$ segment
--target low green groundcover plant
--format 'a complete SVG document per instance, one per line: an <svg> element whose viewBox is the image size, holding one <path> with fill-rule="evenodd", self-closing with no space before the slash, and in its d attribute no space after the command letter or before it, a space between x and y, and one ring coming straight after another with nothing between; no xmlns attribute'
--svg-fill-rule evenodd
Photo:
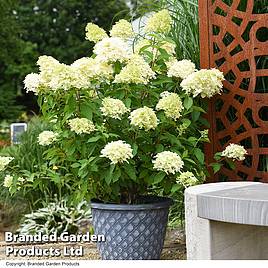
<svg viewBox="0 0 268 268"><path fill-rule="evenodd" d="M61 194L67 195L75 202L85 199L97 198L105 202L136 204L138 195L157 194L170 196L180 192L183 188L203 182L208 175L201 146L208 141L208 123L202 116L206 111L208 98L221 93L222 89L223 74L217 69L206 69L198 70L191 61L183 59L178 60L175 56L175 44L168 36L173 22L167 10L161 10L150 17L140 33L134 33L131 24L125 20L118 21L112 28L109 34L93 23L89 23L86 28L86 39L95 43L93 56L80 58L70 65L63 64L50 56L41 56L38 61L39 73L28 74L25 80L25 88L36 93L44 119L53 124L53 128L41 132L38 137L39 146L46 149L43 156L47 164L47 175ZM13 193L24 187L25 178L20 170L10 170L12 158L5 156L0 159L0 170L5 178L4 185ZM216 173L224 163L233 166L231 160L243 160L246 152L242 145L230 144L223 153L215 154L216 163L212 165ZM42 183L42 176L36 178L31 184Z"/></svg>
<svg viewBox="0 0 268 268"><path fill-rule="evenodd" d="M50 202L46 207L39 209L29 214L25 215L19 229L17 231L18 233L23 234L36 234L40 233L48 235L56 233L59 234L65 232L72 234L77 233L81 228L84 222L87 222L91 216L91 213L88 207L87 202L83 201L76 206L72 206L68 205L66 200L54 200L54 202Z"/></svg>

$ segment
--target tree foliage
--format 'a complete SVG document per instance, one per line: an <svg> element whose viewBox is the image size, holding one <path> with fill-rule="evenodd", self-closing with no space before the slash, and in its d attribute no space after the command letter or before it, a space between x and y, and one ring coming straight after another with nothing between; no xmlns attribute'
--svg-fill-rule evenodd
<svg viewBox="0 0 268 268"><path fill-rule="evenodd" d="M10 119L17 116L19 112L20 107L16 106L16 95L17 91L16 84L16 76L12 76L12 66L18 63L21 54L22 48L22 43L18 35L19 35L20 29L12 12L15 4L13 0L6 1L0 1L0 18L1 16L0 25L0 88L0 119Z"/></svg>
<svg viewBox="0 0 268 268"><path fill-rule="evenodd" d="M108 31L112 20L125 17L129 10L124 0L104 0L100 1L90 0L81 0L83 1L69 0L62 1L56 0L49 0L45 1L41 0L23 0L17 9L17 14L19 22L23 27L22 39L29 41L36 45L40 55L46 54L56 57L61 61L65 63L70 63L83 55L87 55L91 54L92 44L85 40L85 36L84 32L85 27L88 22L94 22Z"/></svg>
<svg viewBox="0 0 268 268"><path fill-rule="evenodd" d="M90 0L67 0L63 1L57 0L8 0L6 1L0 1L0 94L0 120L5 119L15 120L21 112L24 105L29 110L37 111L35 96L26 95L23 85L23 80L26 74L32 72L36 72L37 68L35 64L38 56L45 54L55 56L61 61L67 64L84 55L90 55L92 50L93 44L85 40L84 28L88 22L94 22L108 31L112 22L124 17L129 13L129 9L124 0L104 0L100 1Z"/></svg>

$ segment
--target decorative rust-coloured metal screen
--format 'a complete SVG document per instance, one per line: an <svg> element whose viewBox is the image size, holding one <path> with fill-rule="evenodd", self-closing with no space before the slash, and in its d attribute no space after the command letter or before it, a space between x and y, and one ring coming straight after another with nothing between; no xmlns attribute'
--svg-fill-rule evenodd
<svg viewBox="0 0 268 268"><path fill-rule="evenodd" d="M214 152L221 151L230 143L238 143L245 146L248 152L246 159L242 162L237 163L236 171L230 170L226 164L217 175L208 179L211 181L244 180L268 182L268 13L268 0L199 0L200 35L201 67L205 68L218 67L225 75L224 89L222 94L213 98L210 103L208 116L211 125L210 134L211 143L206 147L206 154L209 162L213 162Z"/></svg>

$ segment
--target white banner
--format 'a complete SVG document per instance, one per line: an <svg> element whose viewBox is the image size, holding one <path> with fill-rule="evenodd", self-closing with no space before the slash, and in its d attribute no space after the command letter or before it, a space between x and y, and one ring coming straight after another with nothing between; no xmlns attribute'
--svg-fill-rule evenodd
<svg viewBox="0 0 268 268"><path fill-rule="evenodd" d="M100 267L107 268L107 267L112 268L138 268L146 267L147 268L152 266L155 268L159 267L182 268L191 268L195 267L216 268L237 267L237 268L241 267L245 268L250 267L263 267L268 268L268 261L204 261L188 261L184 260L172 261L164 261L159 260L153 261L91 261L59 260L40 260L38 261L34 260L32 261L23 259L21 260L11 261L13 260L0 261L0 267L6 268L21 267L52 267L69 268L73 267L86 268L96 268Z"/></svg>

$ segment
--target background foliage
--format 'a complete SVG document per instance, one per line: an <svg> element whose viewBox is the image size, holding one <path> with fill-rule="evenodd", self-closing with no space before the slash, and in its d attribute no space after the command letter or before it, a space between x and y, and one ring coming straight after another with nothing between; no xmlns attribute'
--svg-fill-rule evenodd
<svg viewBox="0 0 268 268"><path fill-rule="evenodd" d="M15 121L23 109L39 112L34 95L26 95L23 86L23 80L26 74L36 71L35 63L39 56L45 54L53 56L57 56L59 60L65 63L69 63L83 55L91 55L92 44L85 40L84 31L87 22L93 22L108 30L114 18L116 20L126 17L131 11L124 0L104 0L100 1L88 0L80 0L82 1L70 0L63 1L57 0L8 0L6 1L0 1L0 71L0 121L7 118L11 121Z"/></svg>

